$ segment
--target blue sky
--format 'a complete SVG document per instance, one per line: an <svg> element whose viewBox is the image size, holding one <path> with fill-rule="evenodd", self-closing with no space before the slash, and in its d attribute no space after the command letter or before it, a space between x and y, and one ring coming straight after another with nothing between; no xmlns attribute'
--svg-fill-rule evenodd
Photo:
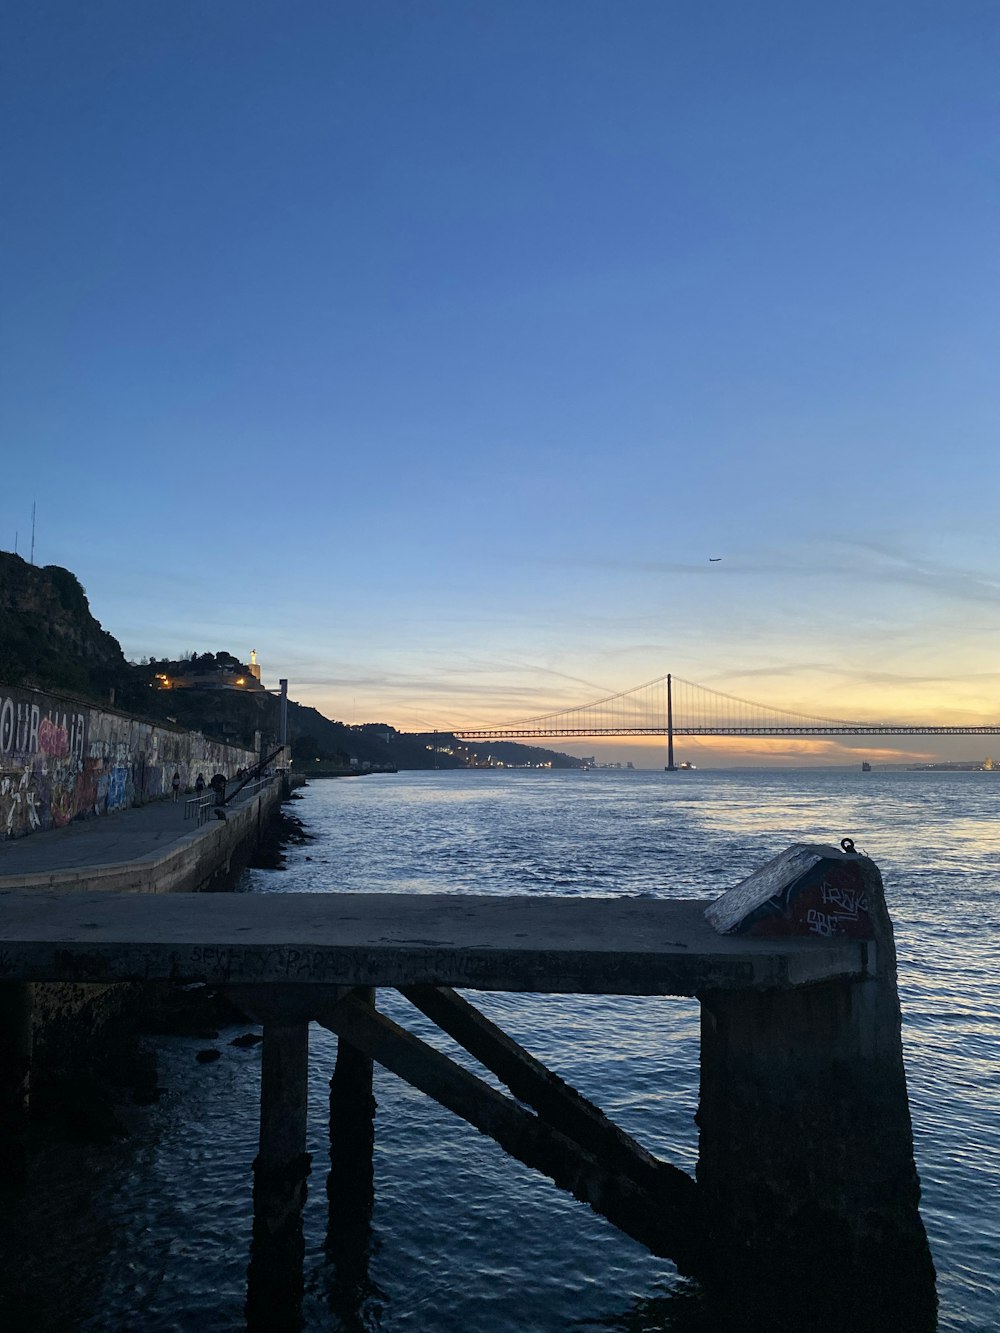
<svg viewBox="0 0 1000 1333"><path fill-rule="evenodd" d="M709 686L825 715L937 721L995 721L1000 682L997 402L1000 10L991 2L714 3L710 0L295 3L15 0L3 12L0 309L0 545L27 550L32 498L38 505L36 561L71 567L129 656L257 647L268 681L287 674L293 695L345 720L383 719L405 728L494 721L578 703L669 671Z"/></svg>

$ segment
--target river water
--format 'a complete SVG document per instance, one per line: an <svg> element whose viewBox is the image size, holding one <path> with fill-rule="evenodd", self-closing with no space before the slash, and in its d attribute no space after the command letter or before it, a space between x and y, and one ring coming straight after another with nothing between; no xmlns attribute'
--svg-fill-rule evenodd
<svg viewBox="0 0 1000 1333"><path fill-rule="evenodd" d="M940 1333L982 1333L1000 1328L1000 776L990 773L861 773L852 769L660 773L494 770L398 774L312 784L294 808L315 839L290 849L286 870L247 872L240 888L253 893L384 891L517 894L715 896L796 840L835 842L849 835L881 866L897 937L905 1053L925 1219L939 1276ZM471 1330L609 1333L712 1332L700 1315L697 1295L672 1269L424 1097L377 1069L376 1201L367 1285L346 1293L324 1261L326 1099L336 1040L312 1028L310 1142L314 1160L306 1219L305 1328L467 1333ZM33 1203L52 1238L31 1328L110 1330L241 1329L251 1220L251 1163L256 1151L259 1050L229 1046L238 1029L220 1034L218 1062L196 1064L197 1038L158 1039L164 1099L138 1116L126 1148L91 1157L85 1222L66 1221L79 1196ZM655 1152L693 1172L697 1148L698 1011L696 1002L676 999L488 995L471 998L510 1033ZM450 1043L393 992L379 992L379 1007L445 1050Z"/></svg>

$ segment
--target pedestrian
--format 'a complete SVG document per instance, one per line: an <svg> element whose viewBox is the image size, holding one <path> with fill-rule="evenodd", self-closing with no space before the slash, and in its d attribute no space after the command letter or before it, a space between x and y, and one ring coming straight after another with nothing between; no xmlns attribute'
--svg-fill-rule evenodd
<svg viewBox="0 0 1000 1333"><path fill-rule="evenodd" d="M204 790L206 784L203 774L199 772L196 778L195 785L195 792L200 795Z"/></svg>
<svg viewBox="0 0 1000 1333"><path fill-rule="evenodd" d="M181 783L179 772L176 769L172 779L173 802L177 802L179 798L179 794Z"/></svg>

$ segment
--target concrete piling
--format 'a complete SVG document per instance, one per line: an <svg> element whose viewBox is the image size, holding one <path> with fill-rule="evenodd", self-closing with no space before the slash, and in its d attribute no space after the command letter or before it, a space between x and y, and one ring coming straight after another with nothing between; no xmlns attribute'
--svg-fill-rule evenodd
<svg viewBox="0 0 1000 1333"><path fill-rule="evenodd" d="M936 1317L934 1270L918 1207L919 1193L903 1064L894 943L879 872L869 859L828 848L802 848L775 861L708 912L735 934L793 934L816 926L819 913L823 930L845 930L872 939L872 975L781 990L717 990L702 995L699 1188L707 1242L705 1277L711 1291L733 1296L747 1321L756 1309L763 1325L777 1316L803 1327L934 1329Z"/></svg>
<svg viewBox="0 0 1000 1333"><path fill-rule="evenodd" d="M248 1329L278 1333L299 1328L303 1288L303 1254L302 1215L311 1160L305 1149L308 1090L308 1023L264 1021L263 1034L259 1153L254 1162L254 1216L246 1311Z"/></svg>
<svg viewBox="0 0 1000 1333"><path fill-rule="evenodd" d="M329 1205L328 1249L333 1257L346 1245L353 1249L367 1237L374 1201L374 1153L376 1104L373 1092L373 1059L342 1036L338 1041L335 1065L330 1081L329 1100L330 1169L327 1179L327 1194ZM374 1009L375 988L342 988L369 1009Z"/></svg>
<svg viewBox="0 0 1000 1333"><path fill-rule="evenodd" d="M361 1313L371 1290L369 1267L371 1244L371 1222L375 1196L374 1157L376 1103L373 1092L373 1059L344 1037L340 1037L329 1087L329 1172L327 1177L328 1223L324 1249L327 1263L327 1304L337 1327L361 1328L365 1322ZM374 1011L375 988L338 988L338 995L352 995L367 1011Z"/></svg>

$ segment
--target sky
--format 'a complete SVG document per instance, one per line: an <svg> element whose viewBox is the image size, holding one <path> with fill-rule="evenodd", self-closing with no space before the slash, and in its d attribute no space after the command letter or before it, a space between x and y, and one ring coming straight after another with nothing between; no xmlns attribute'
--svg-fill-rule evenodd
<svg viewBox="0 0 1000 1333"><path fill-rule="evenodd" d="M1000 209L1000 10L993 0L758 0L295 0L8 0L0 21L0 547L28 553L36 503L35 563L70 567L129 657L257 648L266 682L342 721L384 720L405 730L491 724L577 705L670 672L710 688L824 717L934 723L997 722L1000 710L1000 467L997 372ZM691 744L679 756L701 763L981 757L985 740ZM574 752L660 764L659 746L583 742Z"/></svg>

